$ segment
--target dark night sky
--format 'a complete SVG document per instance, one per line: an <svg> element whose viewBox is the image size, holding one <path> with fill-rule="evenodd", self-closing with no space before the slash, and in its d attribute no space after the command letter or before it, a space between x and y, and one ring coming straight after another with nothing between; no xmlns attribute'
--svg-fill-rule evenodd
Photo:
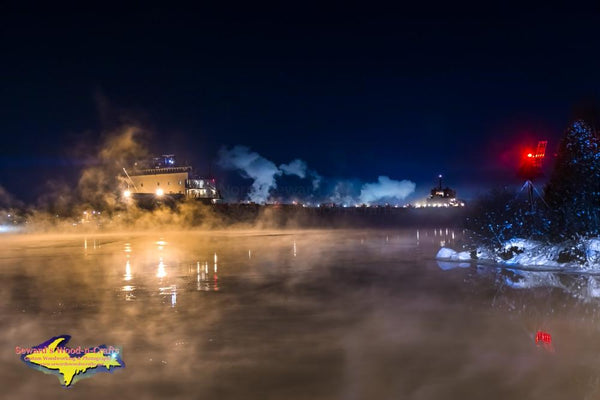
<svg viewBox="0 0 600 400"><path fill-rule="evenodd" d="M437 9L432 2L424 10L408 10L404 6L380 7L369 1L360 6L345 2L310 7L301 2L282 2L280 6L242 8L230 1L223 9L162 9L140 4L140 8L40 9L29 5L22 11L7 3L0 11L0 131L3 143L0 152L0 186L29 201L44 180L57 174L71 180L82 162L70 149L99 141L98 134L110 124L99 110L99 98L107 102L116 113L135 116L153 129L153 151L175 152L205 170L222 145L245 144L277 164L300 158L323 176L375 181L379 175L416 181L419 194L429 189L439 171L467 198L487 187L514 181L512 163L516 148L546 137L552 150L568 122L573 105L584 97L597 95L600 88L599 10L498 9L480 10ZM35 177L36 189L29 194L28 188Z"/></svg>

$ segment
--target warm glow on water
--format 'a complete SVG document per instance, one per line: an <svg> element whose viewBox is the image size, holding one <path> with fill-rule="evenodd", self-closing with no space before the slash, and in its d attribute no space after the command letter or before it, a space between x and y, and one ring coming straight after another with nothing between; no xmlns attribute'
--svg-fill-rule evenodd
<svg viewBox="0 0 600 400"><path fill-rule="evenodd" d="M3 236L0 252L2 364L0 374L4 398L27 399L76 397L90 399L122 398L293 399L571 399L600 397L600 286L595 277L496 269L472 264L438 263L433 258L441 243L452 247L463 236L460 231L441 228L428 230L175 233L68 236ZM59 334L71 334L70 346L121 345L126 367L111 374L98 374L65 390L55 377L26 367L14 352L15 346L32 346Z"/></svg>

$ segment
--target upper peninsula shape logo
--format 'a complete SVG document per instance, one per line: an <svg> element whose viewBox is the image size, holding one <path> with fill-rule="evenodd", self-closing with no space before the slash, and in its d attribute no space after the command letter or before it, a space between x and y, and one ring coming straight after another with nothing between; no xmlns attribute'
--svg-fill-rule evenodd
<svg viewBox="0 0 600 400"><path fill-rule="evenodd" d="M45 373L56 375L63 386L68 388L81 379L89 377L98 372L111 372L118 368L124 368L125 364L121 357L121 352L119 348L103 345L82 349L81 347L73 348L66 347L66 343L70 340L71 336L67 335L61 335L52 338L32 348L16 348L17 353L21 355L21 360L31 367Z"/></svg>

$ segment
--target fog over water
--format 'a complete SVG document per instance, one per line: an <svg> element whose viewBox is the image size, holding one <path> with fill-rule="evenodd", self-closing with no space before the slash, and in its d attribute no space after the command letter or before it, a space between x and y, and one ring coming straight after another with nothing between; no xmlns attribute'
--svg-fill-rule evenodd
<svg viewBox="0 0 600 400"><path fill-rule="evenodd" d="M441 244L458 247L462 232L445 229L366 230L202 231L72 235L3 234L0 252L0 307L3 398L75 398L98 399L112 398L325 399L525 399L597 398L600 393L600 342L599 305L600 287L595 277L503 269L473 264L439 263L433 259ZM15 353L15 346L33 346L61 333L73 336L67 346L121 345L126 368L80 380L70 390L60 387L57 377L28 368ZM552 335L551 344L535 344L538 330Z"/></svg>

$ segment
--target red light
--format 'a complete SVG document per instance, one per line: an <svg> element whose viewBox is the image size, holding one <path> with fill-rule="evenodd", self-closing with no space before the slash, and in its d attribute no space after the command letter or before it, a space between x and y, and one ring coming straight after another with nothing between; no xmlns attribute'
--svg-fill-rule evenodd
<svg viewBox="0 0 600 400"><path fill-rule="evenodd" d="M552 338L550 334L546 332L541 331L537 331L536 333L535 340L536 343L540 343L541 342L547 344L551 344L552 342Z"/></svg>
<svg viewBox="0 0 600 400"><path fill-rule="evenodd" d="M533 149L526 147L522 149L519 171L519 177L529 180L540 177L542 174L542 163L544 158L547 141L540 141L534 153Z"/></svg>
<svg viewBox="0 0 600 400"><path fill-rule="evenodd" d="M555 351L552 342L552 338L551 334L548 333L543 331L537 331L535 336L535 340L536 346L540 347L549 352L552 353Z"/></svg>

